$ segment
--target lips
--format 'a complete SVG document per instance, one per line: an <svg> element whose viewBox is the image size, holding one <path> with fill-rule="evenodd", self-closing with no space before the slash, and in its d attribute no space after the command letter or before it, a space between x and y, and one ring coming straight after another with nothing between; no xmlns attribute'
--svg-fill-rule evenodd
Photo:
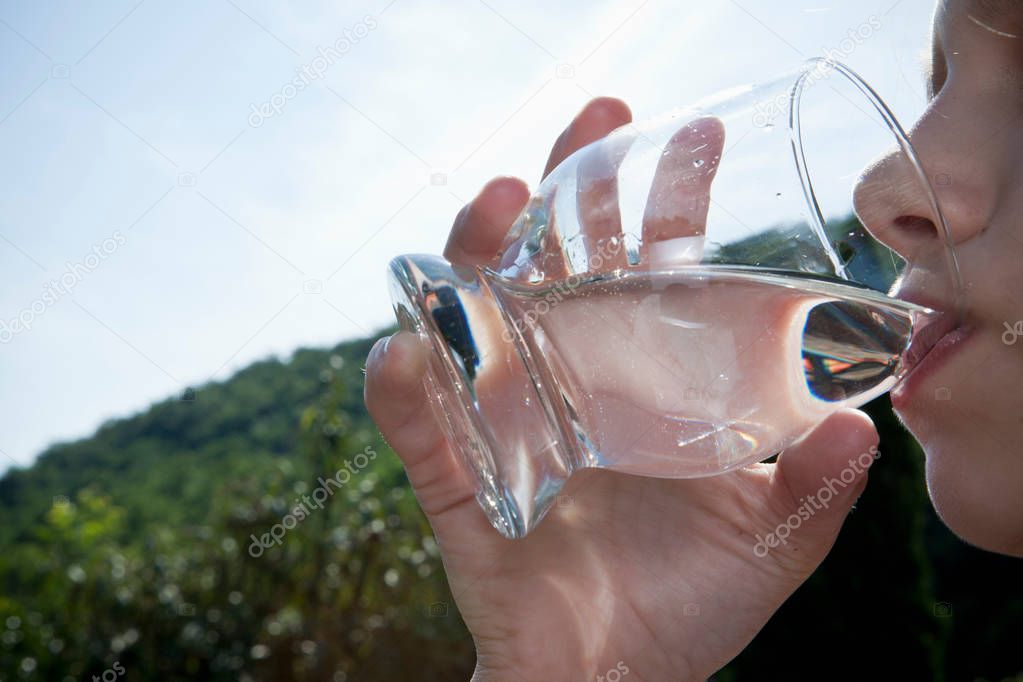
<svg viewBox="0 0 1023 682"><path fill-rule="evenodd" d="M971 330L955 312L944 312L925 327L915 332L904 356L904 366L908 369L902 381L891 393L892 405L898 409L908 406L912 397L918 390L924 379L936 370L943 361L956 352L971 334ZM899 298L936 310L948 309L948 306L920 296L904 295Z"/></svg>
<svg viewBox="0 0 1023 682"><path fill-rule="evenodd" d="M904 363L910 372L914 370L944 337L958 328L958 321L955 315L948 313L943 313L937 319L920 330L913 334L909 347L904 356Z"/></svg>

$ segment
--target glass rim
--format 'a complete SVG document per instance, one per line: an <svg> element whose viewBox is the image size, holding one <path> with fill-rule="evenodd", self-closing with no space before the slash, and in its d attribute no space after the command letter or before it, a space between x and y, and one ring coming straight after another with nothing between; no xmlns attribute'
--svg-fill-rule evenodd
<svg viewBox="0 0 1023 682"><path fill-rule="evenodd" d="M917 191L926 195L925 205L934 218L933 223L939 235L936 245L945 253L933 261L934 271L950 289L943 298L942 311L962 322L965 310L965 290L955 251L955 242L931 182L927 178L920 160L897 118L873 88L849 66L831 57L813 57L790 69L768 79L725 88L678 107L622 125L572 153L542 179L518 219L505 236L499 254L500 261L479 266L500 281L519 277L512 271L532 259L524 250L536 239L528 239L532 224L547 225L558 206L547 206L548 199L542 199L544 184L558 185L566 179L557 177L562 168L570 171L573 158L592 147L624 144L623 158L633 154L634 143L642 139L656 148L665 148L671 138L672 126L705 117L728 118L748 109L741 104L745 98L752 98L754 110L760 107L758 99L774 93L788 107L788 115L777 128L787 133L788 141L778 140L791 152L791 189L802 196L804 228L817 245L823 263L827 263L836 282L861 283L859 277L847 269L848 259L840 257L828 233L832 221L824 216L817 187L822 181L808 167L805 150L814 147L803 140L810 116L804 111L800 125L801 109L805 109L803 97L810 85L837 74L842 83L855 89L847 95L836 90L836 95L871 120L887 140L886 147L906 160ZM886 288L873 287L895 299L906 302L896 290L900 279L921 261L900 252L859 220L860 228L867 239L903 263L902 272L897 272ZM566 253L565 258L569 272L585 272L589 270L580 257ZM616 237L635 247L639 235L623 229ZM578 236L573 228L559 237L570 242ZM708 243L712 243L709 221L703 234ZM758 112L751 123L756 128L767 124L757 123ZM630 254L629 266L640 265ZM855 102L864 100L870 106L862 108ZM615 174L623 172L622 167L616 167ZM620 204L618 210L624 213L625 207ZM573 179L568 186L575 190ZM507 258L511 251L514 261Z"/></svg>
<svg viewBox="0 0 1023 682"><path fill-rule="evenodd" d="M813 74L820 73L825 77L832 72L837 73L854 86L879 116L898 143L900 150L910 163L917 181L925 193L941 240L953 296L949 311L961 323L965 313L964 285L955 250L955 242L932 185L927 177L922 164L903 127L883 99L858 73L844 63L830 57L815 57L807 59L795 72L796 78L790 90L789 127L793 155L805 199L810 210L811 224L838 273L843 275L845 267L836 253L825 231L825 220L821 211L806 160L800 117L802 100L808 81ZM875 234L874 239L890 249Z"/></svg>

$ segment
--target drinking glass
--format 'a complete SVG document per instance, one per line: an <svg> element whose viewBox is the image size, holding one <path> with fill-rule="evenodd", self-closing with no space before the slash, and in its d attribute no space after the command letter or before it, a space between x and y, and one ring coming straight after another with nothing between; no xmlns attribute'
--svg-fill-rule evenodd
<svg viewBox="0 0 1023 682"><path fill-rule="evenodd" d="M859 406L893 388L937 340L957 324L962 304L962 287L950 234L927 177L897 120L873 90L845 65L829 59L813 59L771 82L738 87L643 123L626 125L570 155L542 181L509 231L498 258L487 267L464 267L430 255L404 255L390 262L389 279L397 320L433 348L424 381L437 419L477 488L477 499L496 529L509 538L523 537L540 521L573 471L589 466L654 477L689 478L717 475L769 457L796 442L837 409ZM868 208L897 200L913 208L914 229L924 226L933 236L908 248L885 236L900 228Z"/></svg>

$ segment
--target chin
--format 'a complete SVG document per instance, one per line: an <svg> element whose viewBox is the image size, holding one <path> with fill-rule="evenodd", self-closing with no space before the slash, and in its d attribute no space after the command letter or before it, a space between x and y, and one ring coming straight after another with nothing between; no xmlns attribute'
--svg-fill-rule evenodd
<svg viewBox="0 0 1023 682"><path fill-rule="evenodd" d="M941 452L941 448L927 452L926 476L929 496L939 517L961 539L982 549L1023 558L1023 514L1020 509L1019 492L1021 482L1005 476L996 470L971 469L970 462L975 455L978 459L997 456L996 452L983 452L985 445L967 444L951 447L958 452Z"/></svg>
<svg viewBox="0 0 1023 682"><path fill-rule="evenodd" d="M1023 423L1014 404L1020 401L1016 390L1005 393L988 384L987 389L970 396L969 386L957 387L955 404L929 401L925 408L919 404L902 406L899 417L923 447L926 458L926 481L930 499L941 520L962 540L981 549L1023 558L1023 444ZM976 397L978 401L967 401L967 397ZM978 384L987 384L978 376Z"/></svg>

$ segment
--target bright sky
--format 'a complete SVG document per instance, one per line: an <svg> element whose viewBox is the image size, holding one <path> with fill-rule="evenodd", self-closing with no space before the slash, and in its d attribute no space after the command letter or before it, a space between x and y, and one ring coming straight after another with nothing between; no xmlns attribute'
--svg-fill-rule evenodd
<svg viewBox="0 0 1023 682"><path fill-rule="evenodd" d="M0 0L0 409L0 467L30 463L49 443L86 436L106 419L132 414L189 386L226 378L253 360L369 334L392 321L384 274L388 258L403 252L440 252L455 212L494 174L517 174L535 185L553 139L588 98L603 94L621 96L642 119L730 86L767 79L831 48L878 90L907 127L925 106L920 67L933 2L929 0L678 0L632 0L519 3L502 0L311 2L286 5L268 0L106 0L87 3L49 0ZM878 27L858 45L845 38L872 20ZM300 90L285 86L297 78L309 84Z"/></svg>

